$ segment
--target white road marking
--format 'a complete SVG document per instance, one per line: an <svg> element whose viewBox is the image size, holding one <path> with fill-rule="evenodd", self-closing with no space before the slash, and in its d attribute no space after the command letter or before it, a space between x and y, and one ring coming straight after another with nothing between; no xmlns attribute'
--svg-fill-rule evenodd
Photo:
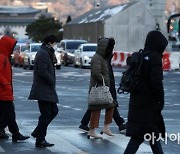
<svg viewBox="0 0 180 154"><path fill-rule="evenodd" d="M83 151L83 150L72 144L67 140L63 138L61 134L63 132L60 130L52 130L54 131L49 131L48 134L52 134L46 137L48 142L52 143L56 143L54 144L56 145L47 149L51 151L52 152L57 152L74 153L80 153L82 152L87 153ZM128 143L130 138L125 136L121 134L114 134L116 135L112 137L106 136L108 135L103 135L103 140L107 140L115 144L121 148L122 150L125 149ZM138 154L142 153L144 154L148 153L152 153L150 146L144 143L142 143L138 150ZM75 130L74 133L78 133L79 132Z"/></svg>
<svg viewBox="0 0 180 154"><path fill-rule="evenodd" d="M0 152L5 152L1 146L0 147Z"/></svg>
<svg viewBox="0 0 180 154"><path fill-rule="evenodd" d="M51 147L48 148L48 150L52 151L50 152L54 152L58 153L56 152L72 153L81 153L85 151L83 151L66 140L61 137L58 137L61 135L59 135L61 131L49 131L48 134L52 134L46 137L48 142L53 143L55 143L55 146Z"/></svg>
<svg viewBox="0 0 180 154"><path fill-rule="evenodd" d="M112 137L106 136L108 135L103 135L103 139L106 139L111 142L117 145L123 149L125 149L128 143L130 138L125 136L121 134L114 134L116 135ZM138 150L138 154L141 153L152 153L152 151L149 145L148 145L144 143L142 143L139 148Z"/></svg>

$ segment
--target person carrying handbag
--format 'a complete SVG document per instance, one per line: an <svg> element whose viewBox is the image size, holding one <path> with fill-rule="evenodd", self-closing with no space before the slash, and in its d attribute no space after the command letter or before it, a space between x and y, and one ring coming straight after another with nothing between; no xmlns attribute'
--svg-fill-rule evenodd
<svg viewBox="0 0 180 154"><path fill-rule="evenodd" d="M91 88L97 86L95 85L102 86L103 84L103 77L106 86L110 87L110 82L108 66L108 62L109 56L113 55L112 54L112 50L114 46L114 42L112 39L106 38L102 38L98 40L98 43L96 52L91 61L91 73L90 78L89 93L91 90ZM105 133L106 134L110 136L113 136L109 128L109 124L113 122L112 121L113 112L115 104L112 102L113 103L105 104L101 104L97 105L92 104L88 104L88 109L91 110L90 127L88 133L88 138L92 137L97 138L102 138L102 135L98 134L96 133L95 129L99 127L99 121L100 117L101 109L106 109L105 115L104 126L101 132L101 134Z"/></svg>

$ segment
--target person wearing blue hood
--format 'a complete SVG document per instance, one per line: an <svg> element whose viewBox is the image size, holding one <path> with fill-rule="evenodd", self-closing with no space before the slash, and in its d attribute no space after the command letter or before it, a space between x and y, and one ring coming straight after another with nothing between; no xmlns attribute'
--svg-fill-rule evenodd
<svg viewBox="0 0 180 154"><path fill-rule="evenodd" d="M142 143L146 139L147 135L152 135L148 139L149 143L154 154L164 154L161 145L160 140L156 140L160 137L163 138L165 137L165 126L163 118L161 113L163 109L164 105L164 92L163 81L162 83L163 78L162 59L163 53L168 43L168 42L164 35L160 31L154 30L155 31L150 31L147 35L145 42L144 52L146 52L142 66L141 83L142 86L140 90L130 94L130 98L128 116L127 128L126 135L131 137L129 142L125 150L124 154L135 154ZM153 138L153 134L154 136L156 138Z"/></svg>

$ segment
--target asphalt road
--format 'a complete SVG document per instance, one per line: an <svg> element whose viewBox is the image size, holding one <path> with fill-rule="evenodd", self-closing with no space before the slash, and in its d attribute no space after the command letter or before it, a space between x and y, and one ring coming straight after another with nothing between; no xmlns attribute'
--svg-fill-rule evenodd
<svg viewBox="0 0 180 154"><path fill-rule="evenodd" d="M90 70L70 67L62 67L62 69L56 71L57 87L57 91L60 102L58 105L59 109L59 114L50 125L48 129L47 141L55 143L55 146L50 148L38 149L34 146L35 141L33 137L25 142L17 143L15 144L11 142L11 137L7 140L0 140L0 153L38 153L49 154L47 153L77 154L122 154L129 140L125 135L118 132L118 128L113 121L111 129L115 136L113 137L103 136L103 140L87 139L87 134L80 131L78 128L81 119L87 108L87 97L88 91ZM180 146L180 122L179 118L180 112L180 92L179 94L180 86L180 72L176 71L177 72L164 72L165 98L165 107L163 113L167 130L167 139L162 143L165 154L179 154ZM17 120L20 130L23 134L30 135L30 134L36 126L39 114L38 107L36 101L31 101L27 99L29 94L32 83L33 74L33 70L24 70L21 68L13 68L13 80L15 100L15 104ZM119 106L120 104L119 110L122 116L127 120L128 104L129 95L118 95ZM148 143L144 142L141 146L137 154L146 153L151 153ZM121 75L122 69L118 68L114 68L117 88ZM102 111L101 113L100 128L96 130L100 132L103 125L104 111Z"/></svg>

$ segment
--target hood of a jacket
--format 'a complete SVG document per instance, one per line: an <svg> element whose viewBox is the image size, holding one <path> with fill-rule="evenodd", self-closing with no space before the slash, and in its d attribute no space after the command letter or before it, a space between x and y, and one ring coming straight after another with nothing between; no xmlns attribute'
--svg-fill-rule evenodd
<svg viewBox="0 0 180 154"><path fill-rule="evenodd" d="M156 51L161 54L163 53L165 49L168 44L168 42L164 35L159 31L155 30L154 31L150 31L147 36L146 38L145 45L145 50L154 51Z"/></svg>
<svg viewBox="0 0 180 154"><path fill-rule="evenodd" d="M107 50L106 52L108 45L109 39L105 38L103 38L98 41L96 53L100 55L105 58L106 58L107 54Z"/></svg>
<svg viewBox="0 0 180 154"><path fill-rule="evenodd" d="M113 57L113 51L115 43L115 42L114 38L109 38L108 44L107 51L106 59L111 62L111 61Z"/></svg>
<svg viewBox="0 0 180 154"><path fill-rule="evenodd" d="M15 46L17 42L14 38L7 36L3 36L0 40L0 52L2 53L8 57L10 57L10 56L12 53Z"/></svg>

